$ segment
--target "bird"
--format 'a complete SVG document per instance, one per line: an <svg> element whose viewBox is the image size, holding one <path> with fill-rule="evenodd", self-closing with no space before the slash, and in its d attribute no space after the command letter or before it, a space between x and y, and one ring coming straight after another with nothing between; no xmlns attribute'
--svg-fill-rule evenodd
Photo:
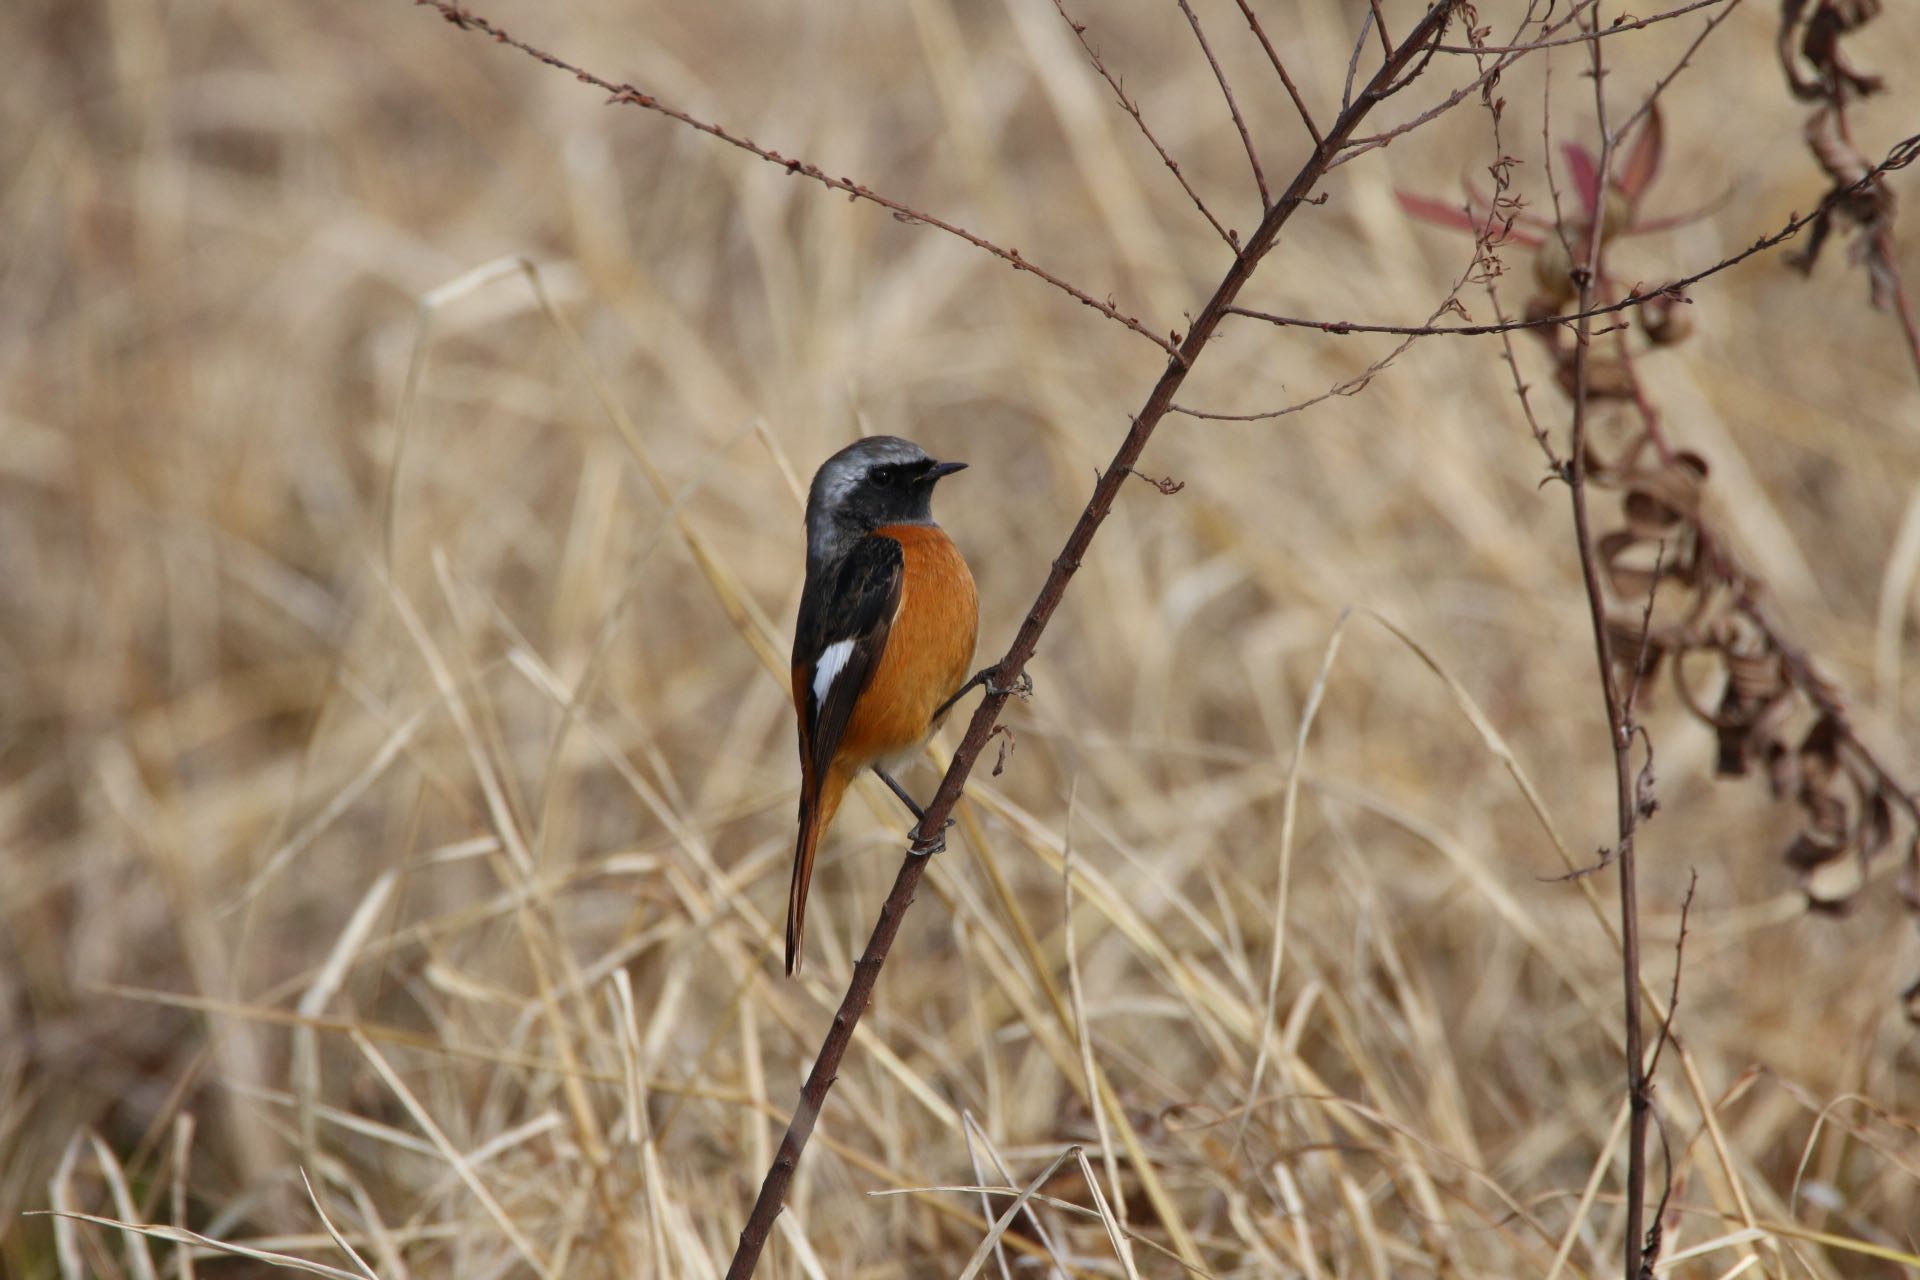
<svg viewBox="0 0 1920 1280"><path fill-rule="evenodd" d="M796 627L791 669L801 771L798 824L786 926L786 972L791 977L800 965L808 889L819 845L853 779L870 766L919 819L925 814L892 775L928 739L949 706L976 681L967 679L979 634L976 582L958 547L933 519L930 502L936 482L968 466L962 461L937 461L911 440L879 434L862 438L826 459L812 479L806 506L806 571Z"/></svg>

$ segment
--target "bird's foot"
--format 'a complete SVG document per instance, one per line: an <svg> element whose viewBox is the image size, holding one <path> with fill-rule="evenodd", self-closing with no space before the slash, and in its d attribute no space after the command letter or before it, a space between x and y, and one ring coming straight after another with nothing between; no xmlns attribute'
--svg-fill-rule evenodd
<svg viewBox="0 0 1920 1280"><path fill-rule="evenodd" d="M989 693L996 696L1017 696L1030 701L1034 691L1034 683L1029 673L1023 670L1012 682L1003 685L998 680L1000 669L997 665L982 671L982 683Z"/></svg>
<svg viewBox="0 0 1920 1280"><path fill-rule="evenodd" d="M908 851L915 856L927 857L946 851L946 830L954 825L956 820L949 817L942 824L940 829L929 839L921 835L917 828Z"/></svg>

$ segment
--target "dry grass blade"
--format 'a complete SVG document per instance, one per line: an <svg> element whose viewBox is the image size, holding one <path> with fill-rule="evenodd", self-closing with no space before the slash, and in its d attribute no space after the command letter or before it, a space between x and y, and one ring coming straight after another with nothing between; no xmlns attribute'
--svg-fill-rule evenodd
<svg viewBox="0 0 1920 1280"><path fill-rule="evenodd" d="M118 1230L132 1237L159 1240L179 1245L201 1248L213 1255L249 1259L275 1268L328 1277L334 1280L365 1280L364 1273L346 1270L294 1256L251 1247L236 1242L217 1239L195 1232L167 1225L149 1224L86 1213L55 1210L52 1215L61 1221L89 1223Z"/></svg>
<svg viewBox="0 0 1920 1280"><path fill-rule="evenodd" d="M1065 1163L1079 1154L1079 1148L1069 1148L1063 1151L1017 1194L1012 1202L992 1224L986 1236L979 1243L961 1271L957 1273L956 1280L976 1280L998 1242L1029 1202Z"/></svg>
<svg viewBox="0 0 1920 1280"><path fill-rule="evenodd" d="M1342 610L1329 637L1301 716L1287 773L1280 834L1278 882L1274 906L1271 943L1261 1027L1253 1072L1246 1094L1248 1108L1235 1141L1244 1142L1252 1114L1251 1101L1260 1096L1278 1009L1280 979L1284 959L1287 915L1299 782L1304 765L1307 740L1320 706L1338 654L1350 611Z"/></svg>
<svg viewBox="0 0 1920 1280"><path fill-rule="evenodd" d="M317 1019L335 996L384 911L400 877L391 870L373 881L314 979L295 1008L302 1019ZM302 1147L311 1159L318 1154L316 1110L319 1104L321 1076L317 1029L311 1020L294 1028L291 1073L298 1109Z"/></svg>
<svg viewBox="0 0 1920 1280"><path fill-rule="evenodd" d="M1068 833L1062 859L1063 919L1067 953L1070 1005L1077 1037L1086 1094L1094 1103L1092 1109L1108 1181L1108 1191L1103 1191L1085 1157L1077 1148L1078 1158L1117 1257L1129 1280L1139 1280L1126 1228L1124 1195L1110 1132L1106 1101L1098 1087L1091 1029L1082 988L1073 921L1073 860L1071 835L1075 799L1070 792L1067 817Z"/></svg>
<svg viewBox="0 0 1920 1280"><path fill-rule="evenodd" d="M539 1252L474 1171L472 1159L457 1150L381 1053L366 1036L355 1030L350 1033L356 1047L434 1146L461 1183L465 1185L521 1257L537 1274L549 1280L555 1275L550 1264Z"/></svg>
<svg viewBox="0 0 1920 1280"><path fill-rule="evenodd" d="M353 1246L335 1227L304 1168L301 1171L302 1184L312 1205L324 1228L337 1247L351 1259L359 1273L367 1280L381 1280L377 1274Z"/></svg>

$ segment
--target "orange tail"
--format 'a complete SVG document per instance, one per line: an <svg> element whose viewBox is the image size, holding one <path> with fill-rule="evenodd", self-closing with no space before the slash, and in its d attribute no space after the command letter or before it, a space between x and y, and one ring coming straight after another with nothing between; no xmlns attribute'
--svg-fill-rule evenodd
<svg viewBox="0 0 1920 1280"><path fill-rule="evenodd" d="M818 846L838 808L850 780L837 769L830 769L822 781L820 792L810 803L804 787L800 804L799 825L788 904L786 935L786 973L791 977L801 966L806 902Z"/></svg>

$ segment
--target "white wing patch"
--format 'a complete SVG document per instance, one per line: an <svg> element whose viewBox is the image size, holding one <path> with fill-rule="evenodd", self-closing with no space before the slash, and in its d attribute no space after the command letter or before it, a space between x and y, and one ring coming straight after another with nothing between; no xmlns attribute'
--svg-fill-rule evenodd
<svg viewBox="0 0 1920 1280"><path fill-rule="evenodd" d="M813 697L816 708L823 705L834 681L845 667L853 651L854 642L851 638L832 643L822 651L815 665L812 687Z"/></svg>

